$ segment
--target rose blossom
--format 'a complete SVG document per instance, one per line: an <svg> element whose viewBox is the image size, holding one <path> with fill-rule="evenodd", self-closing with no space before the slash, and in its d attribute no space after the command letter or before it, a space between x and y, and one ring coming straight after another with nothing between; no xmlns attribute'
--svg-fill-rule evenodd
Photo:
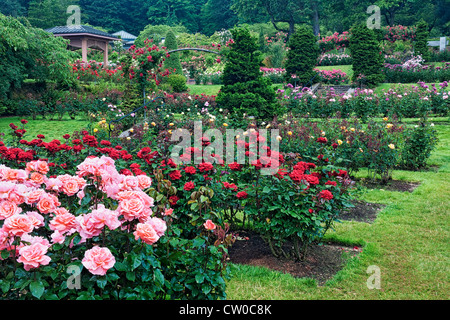
<svg viewBox="0 0 450 320"><path fill-rule="evenodd" d="M36 243L20 248L19 253L19 258L16 260L24 264L24 269L28 271L33 268L37 268L41 265L48 265L51 259L45 255L47 253L48 247L43 244L37 241Z"/></svg>
<svg viewBox="0 0 450 320"><path fill-rule="evenodd" d="M10 234L14 235L15 236L21 236L28 233L32 232L34 228L34 220L33 218L23 214L16 214L4 220L4 222L3 229Z"/></svg>
<svg viewBox="0 0 450 320"><path fill-rule="evenodd" d="M42 196L37 205L38 210L42 213L44 213L44 214L53 212L60 204L57 197L51 194L46 194Z"/></svg>
<svg viewBox="0 0 450 320"><path fill-rule="evenodd" d="M115 259L111 252L108 248L95 246L91 249L86 251L83 260L82 258L82 263L92 274L97 275L101 275L101 276L105 275L108 270L113 267L115 263Z"/></svg>
<svg viewBox="0 0 450 320"><path fill-rule="evenodd" d="M19 207L13 202L6 200L4 201L0 201L0 220L3 220L15 214L18 214L22 212L22 209Z"/></svg>
<svg viewBox="0 0 450 320"><path fill-rule="evenodd" d="M136 227L136 231L133 233L135 236L135 240L140 239L145 243L151 245L158 241L159 237L156 231L152 225L148 223L138 223Z"/></svg>
<svg viewBox="0 0 450 320"><path fill-rule="evenodd" d="M58 231L62 233L63 234L71 230L71 229L76 227L76 217L72 214L65 210L66 212L59 213L55 215L55 217L51 220L49 224L49 228L54 231ZM55 212L56 214L56 209Z"/></svg>
<svg viewBox="0 0 450 320"><path fill-rule="evenodd" d="M145 175L138 175L137 177L139 188L144 190L150 187L152 183L152 179L149 177Z"/></svg>
<svg viewBox="0 0 450 320"><path fill-rule="evenodd" d="M319 198L320 198L324 199L329 200L333 199L333 194L328 190L322 190L319 194Z"/></svg>
<svg viewBox="0 0 450 320"><path fill-rule="evenodd" d="M153 226L154 229L159 237L162 237L164 234L167 228L166 222L165 221L161 219L156 217L153 217L149 219L145 222Z"/></svg>
<svg viewBox="0 0 450 320"><path fill-rule="evenodd" d="M203 225L207 230L212 230L216 229L216 225L212 222L213 221L208 219Z"/></svg>

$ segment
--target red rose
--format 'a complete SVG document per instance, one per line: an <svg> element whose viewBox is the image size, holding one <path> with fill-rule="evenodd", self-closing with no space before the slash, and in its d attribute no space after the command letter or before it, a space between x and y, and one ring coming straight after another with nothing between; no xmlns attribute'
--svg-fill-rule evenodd
<svg viewBox="0 0 450 320"><path fill-rule="evenodd" d="M196 173L196 169L194 167L190 166L189 166L184 169L186 173L190 174L192 175Z"/></svg>
<svg viewBox="0 0 450 320"><path fill-rule="evenodd" d="M179 170L175 170L169 173L169 175L170 179L173 180L179 180L181 177L181 172Z"/></svg>
<svg viewBox="0 0 450 320"><path fill-rule="evenodd" d="M69 134L65 134L64 136L63 134L63 138L67 140L68 138L69 140L70 136Z"/></svg>
<svg viewBox="0 0 450 320"><path fill-rule="evenodd" d="M328 181L324 184L327 185L337 186L337 185L336 181Z"/></svg>
<svg viewBox="0 0 450 320"><path fill-rule="evenodd" d="M198 167L200 172L204 172L213 170L213 165L211 163L205 162L198 165Z"/></svg>
<svg viewBox="0 0 450 320"><path fill-rule="evenodd" d="M333 199L333 194L328 190L322 190L319 194L319 198L327 200L329 200Z"/></svg>
<svg viewBox="0 0 450 320"><path fill-rule="evenodd" d="M106 146L111 146L111 142L106 140L101 140L100 143L101 145Z"/></svg>
<svg viewBox="0 0 450 320"><path fill-rule="evenodd" d="M176 196L172 196L170 197L169 198L169 202L171 206L174 206L178 203L176 202L180 199Z"/></svg>
<svg viewBox="0 0 450 320"><path fill-rule="evenodd" d="M97 147L98 143L96 138L93 136L89 135L85 135L83 138L83 143L87 144L89 146L93 147Z"/></svg>
<svg viewBox="0 0 450 320"><path fill-rule="evenodd" d="M237 198L240 199L246 199L248 195L245 191L241 191L240 193L239 191L236 195Z"/></svg>
<svg viewBox="0 0 450 320"><path fill-rule="evenodd" d="M186 182L183 188L186 191L190 191L195 188L195 184L191 181L190 182Z"/></svg>
<svg viewBox="0 0 450 320"><path fill-rule="evenodd" d="M232 163L228 165L231 170L236 171L241 171L242 169L242 165L235 162Z"/></svg>

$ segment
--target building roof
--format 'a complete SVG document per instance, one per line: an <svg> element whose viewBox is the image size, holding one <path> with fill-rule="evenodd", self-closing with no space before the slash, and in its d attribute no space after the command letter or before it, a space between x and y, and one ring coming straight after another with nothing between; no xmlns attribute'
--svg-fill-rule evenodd
<svg viewBox="0 0 450 320"><path fill-rule="evenodd" d="M133 40L137 38L137 37L123 30L116 32L112 34L114 36L122 38L120 39Z"/></svg>
<svg viewBox="0 0 450 320"><path fill-rule="evenodd" d="M75 25L71 26L58 26L44 30L55 35L63 36L76 35L89 35L110 40L114 40L118 39L117 37L108 33L94 28L89 26L83 25Z"/></svg>

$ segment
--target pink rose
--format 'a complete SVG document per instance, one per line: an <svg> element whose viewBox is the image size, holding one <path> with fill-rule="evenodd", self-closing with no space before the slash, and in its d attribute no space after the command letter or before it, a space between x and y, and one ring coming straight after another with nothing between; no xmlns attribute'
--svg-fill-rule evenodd
<svg viewBox="0 0 450 320"><path fill-rule="evenodd" d="M135 236L135 240L140 239L144 242L150 245L151 245L158 241L159 237L156 231L151 224L145 223L138 223L136 227L136 231L133 233Z"/></svg>
<svg viewBox="0 0 450 320"><path fill-rule="evenodd" d="M137 177L139 188L144 190L150 187L152 183L152 179L149 177L145 175L138 175Z"/></svg>
<svg viewBox="0 0 450 320"><path fill-rule="evenodd" d="M146 223L151 224L154 229L159 237L162 237L164 234L167 228L166 222L165 221L161 219L156 217L153 217L149 219Z"/></svg>
<svg viewBox="0 0 450 320"><path fill-rule="evenodd" d="M164 214L162 215L167 216L171 216L173 212L173 208L169 208L171 209L165 209Z"/></svg>
<svg viewBox="0 0 450 320"><path fill-rule="evenodd" d="M118 210L124 217L126 220L130 221L134 219L138 218L143 214L145 207L143 202L138 198L132 198L130 199L126 199L122 201L120 201L119 205Z"/></svg>
<svg viewBox="0 0 450 320"><path fill-rule="evenodd" d="M20 248L19 253L19 257L17 261L24 264L24 268L28 271L33 268L37 268L41 265L48 265L51 259L45 255L47 253L48 247L39 242L34 243L34 244Z"/></svg>
<svg viewBox="0 0 450 320"><path fill-rule="evenodd" d="M101 276L105 275L108 270L113 267L115 263L115 259L111 252L108 248L95 246L91 249L86 251L83 260L82 258L82 263L92 274L97 275L101 275Z"/></svg>
<svg viewBox="0 0 450 320"><path fill-rule="evenodd" d="M212 230L216 229L216 225L210 220L209 219L202 225L208 230Z"/></svg>
<svg viewBox="0 0 450 320"><path fill-rule="evenodd" d="M15 214L18 214L22 212L22 209L19 207L13 202L6 200L4 201L0 201L0 220L6 219L7 218Z"/></svg>
<svg viewBox="0 0 450 320"><path fill-rule="evenodd" d="M19 237L25 234L32 232L34 228L34 219L26 215L22 214L17 214L7 218L4 222L3 229L10 234L15 236L19 236Z"/></svg>
<svg viewBox="0 0 450 320"><path fill-rule="evenodd" d="M71 178L63 180L62 189L62 190L66 195L71 196L75 195L79 190L80 188L78 179L74 178Z"/></svg>
<svg viewBox="0 0 450 320"><path fill-rule="evenodd" d="M76 223L75 216L67 211L67 209L65 213L63 210L58 210L58 212L55 216L50 222L49 224L49 228L54 231L58 231L64 234L65 233L76 227Z"/></svg>

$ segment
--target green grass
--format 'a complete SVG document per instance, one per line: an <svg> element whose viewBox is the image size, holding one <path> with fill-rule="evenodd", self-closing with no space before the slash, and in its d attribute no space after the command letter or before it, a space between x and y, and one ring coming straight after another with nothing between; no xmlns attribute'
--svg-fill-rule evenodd
<svg viewBox="0 0 450 320"><path fill-rule="evenodd" d="M30 140L35 139L38 134L43 134L45 137L44 141L48 142L55 139L63 140L62 136L65 134L71 134L75 131L79 131L87 127L89 123L86 119L80 118L73 120L66 116L63 121L51 120L45 120L39 119L35 120L27 119L28 121L25 128L27 131L23 139ZM13 123L21 128L21 122L20 124L21 117L6 117L4 118L0 118L0 133L8 134L11 130L8 124Z"/></svg>
<svg viewBox="0 0 450 320"><path fill-rule="evenodd" d="M217 95L221 87L221 85L188 85L189 90L188 92L193 95L199 95L203 93L203 94L210 95ZM272 85L275 89L282 88L284 84L275 84L273 85Z"/></svg>
<svg viewBox="0 0 450 320"><path fill-rule="evenodd" d="M336 225L334 230L326 235L326 239L337 242L364 244L363 251L358 258L352 258L340 272L323 286L318 286L314 280L306 278L300 279L284 274L262 268L238 265L232 265L233 275L227 284L228 299L244 299L255 300L264 299L287 300L301 299L316 300L320 299L371 300L393 300L400 299L417 300L448 299L450 291L449 285L450 257L449 231L450 221L449 217L450 207L450 127L443 125L435 125L439 133L440 142L438 147L429 159L429 163L441 166L438 171L394 171L394 179L421 182L420 186L411 193L396 192L376 190L368 190L360 198L366 201L386 204L373 224L346 221ZM368 275L367 270L370 265L379 266L381 273L381 289L368 289L367 284Z"/></svg>

